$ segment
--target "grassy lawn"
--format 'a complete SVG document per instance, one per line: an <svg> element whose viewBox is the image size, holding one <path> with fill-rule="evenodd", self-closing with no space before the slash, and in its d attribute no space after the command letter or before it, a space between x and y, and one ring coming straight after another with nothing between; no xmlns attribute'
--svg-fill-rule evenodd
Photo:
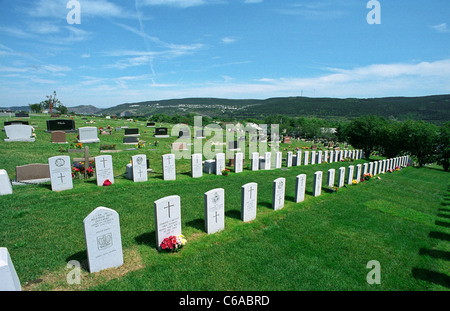
<svg viewBox="0 0 450 311"><path fill-rule="evenodd" d="M326 182L326 170L366 162L362 159L351 163L338 163L293 167L288 170L250 171L248 158L243 173L226 176L205 175L198 179L190 178L190 160L177 160L177 181L162 181L161 155L170 152L170 144L174 139L159 139L159 146L153 146L152 130L138 123L142 137L148 144L142 149L113 154L116 183L109 187L97 187L94 180L74 180L74 189L57 193L50 190L49 184L13 187L14 194L0 197L0 246L8 248L24 290L276 290L449 290L450 187L449 176L440 167L408 168L341 189L336 194L322 192L321 197L312 197L313 173L319 170L324 171L323 186ZM78 260L85 266L87 259L82 220L98 206L106 206L119 212L125 265L90 275L83 267L81 285L67 285L66 278L70 270L66 266L70 260ZM176 255L156 251L153 201L174 194L181 196L182 229L189 243ZM0 168L7 169L10 179L14 178L15 166L31 163L47 163L48 157L59 155L58 146L50 143L50 134L44 133L46 117L35 117L37 138L35 143L3 143L4 133L0 133ZM225 231L211 235L205 234L203 194L214 188L225 188ZM244 224L240 219L240 187L249 182L258 182L258 208L256 220ZM146 183L134 183L121 176L133 154L146 153L153 171ZM281 211L272 211L272 181L279 177L286 177L286 205ZM113 132L113 136L98 135L102 143L89 145L92 157L98 155L101 144L116 144L119 150L130 147L121 145L123 132ZM294 203L295 177L302 172L307 175L306 200L300 204ZM370 260L379 260L381 267L381 285L369 285L365 279L369 270L366 266ZM125 125L125 121L102 120L92 126ZM296 142L282 147L290 150L308 143ZM75 134L67 134L68 142L75 142ZM77 128L85 125L77 118Z"/></svg>

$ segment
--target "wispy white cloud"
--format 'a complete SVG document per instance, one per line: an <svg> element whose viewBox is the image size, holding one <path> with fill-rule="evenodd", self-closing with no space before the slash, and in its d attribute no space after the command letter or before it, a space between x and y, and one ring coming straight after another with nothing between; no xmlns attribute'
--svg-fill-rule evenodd
<svg viewBox="0 0 450 311"><path fill-rule="evenodd" d="M263 2L263 0L245 0L244 3L247 4L252 4L259 3Z"/></svg>
<svg viewBox="0 0 450 311"><path fill-rule="evenodd" d="M236 42L236 38L230 37L225 37L221 39L222 43L226 44L230 44Z"/></svg>
<svg viewBox="0 0 450 311"><path fill-rule="evenodd" d="M450 29L447 27L447 23L441 23L443 24L434 25L430 27L432 28L438 32L443 33L450 33Z"/></svg>
<svg viewBox="0 0 450 311"><path fill-rule="evenodd" d="M160 5L176 7L181 8L185 8L207 4L209 2L206 0L142 0L142 4L144 5L155 6L160 6Z"/></svg>

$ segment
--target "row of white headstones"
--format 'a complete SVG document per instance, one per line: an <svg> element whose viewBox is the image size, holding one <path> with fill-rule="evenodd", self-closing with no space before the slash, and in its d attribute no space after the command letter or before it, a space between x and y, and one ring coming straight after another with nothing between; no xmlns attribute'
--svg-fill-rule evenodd
<svg viewBox="0 0 450 311"><path fill-rule="evenodd" d="M71 160L69 156L56 156L48 159L50 175L51 185L53 191L61 191L73 189ZM202 154L195 154L191 155L191 173L193 178L197 178L202 177L204 170L209 173L215 172L216 175L221 175L225 167L225 153L217 153L214 160L207 160L203 162L203 158ZM311 161L309 161L309 151L303 152L303 165L314 164L321 164L322 160L331 162L339 161L347 157L355 159L360 159L362 155L362 151L358 150L341 150L340 152L326 151L322 154L322 151L311 151ZM125 176L135 182L144 182L148 180L147 165L147 158L145 154L139 154L132 157L131 163L127 165ZM113 184L114 182L113 160L111 155L103 155L95 157L96 177L98 186L102 186L107 179ZM176 180L176 158L174 154L167 154L162 156L163 180ZM255 152L251 154L251 171L271 169L271 162L272 152L266 152L262 158L259 153ZM12 193L12 189L6 170L0 170L0 195ZM286 167L297 166L301 166L302 151L298 150L295 157L292 151L287 152L286 163ZM234 172L239 173L243 171L243 167L244 153L237 152L234 156ZM282 152L275 152L275 168L281 168L282 164Z"/></svg>
<svg viewBox="0 0 450 311"><path fill-rule="evenodd" d="M124 264L121 238L119 216L117 212L109 208L103 207L98 207L83 220L89 268L90 274L106 269L119 267ZM154 201L156 246L159 250L163 240L171 236L178 236L182 234L181 221L181 200L179 195L172 195ZM204 193L205 219L205 231L209 234L217 233L225 229L225 189L217 188ZM356 180L359 181L362 174L376 175L407 166L409 160L408 156L405 156L356 165ZM6 248L0 248L0 290L21 290L20 282ZM241 186L241 218L245 223L256 219L257 210L258 184L253 182ZM281 177L273 181L272 206L275 211L283 208L285 203L285 193L286 179ZM295 202L299 203L305 200L306 174L296 175ZM322 183L322 170L314 173L313 192L314 197L321 195ZM338 187L343 187L345 183L345 167L340 167L338 178ZM348 166L347 184L352 184L354 179L354 166ZM327 186L334 186L335 169L329 169Z"/></svg>

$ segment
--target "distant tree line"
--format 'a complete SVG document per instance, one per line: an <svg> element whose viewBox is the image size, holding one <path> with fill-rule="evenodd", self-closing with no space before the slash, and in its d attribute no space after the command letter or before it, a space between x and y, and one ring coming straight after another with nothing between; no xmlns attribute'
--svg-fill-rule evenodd
<svg viewBox="0 0 450 311"><path fill-rule="evenodd" d="M389 121L382 117L376 116L364 116L339 126L337 135L339 140L346 141L356 148L363 149L365 154L369 155L373 152L377 152L381 155L388 157L388 158L406 154L417 158L418 164L422 166L428 163L432 163L436 162L444 167L445 172L449 170L450 148L450 121L439 126L420 120L410 120L401 122L397 121Z"/></svg>

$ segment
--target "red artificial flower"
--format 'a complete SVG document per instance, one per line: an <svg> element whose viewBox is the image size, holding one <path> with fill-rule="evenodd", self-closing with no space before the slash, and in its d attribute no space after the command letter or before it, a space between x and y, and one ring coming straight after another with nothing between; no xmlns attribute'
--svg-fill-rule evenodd
<svg viewBox="0 0 450 311"><path fill-rule="evenodd" d="M103 184L103 186L108 186L112 185L112 182L108 179L106 179Z"/></svg>

